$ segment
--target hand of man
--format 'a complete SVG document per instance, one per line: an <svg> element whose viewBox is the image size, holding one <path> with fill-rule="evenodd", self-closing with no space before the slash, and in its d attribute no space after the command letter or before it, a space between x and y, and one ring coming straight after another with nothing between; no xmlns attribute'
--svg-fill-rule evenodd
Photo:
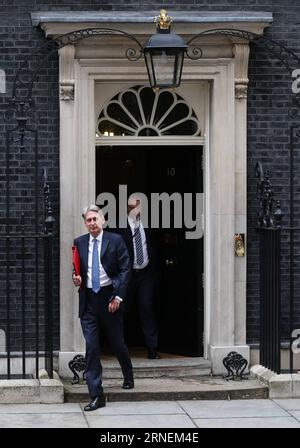
<svg viewBox="0 0 300 448"><path fill-rule="evenodd" d="M74 273L72 277L74 285L77 287L81 286L82 280L81 276L78 275L77 277Z"/></svg>
<svg viewBox="0 0 300 448"><path fill-rule="evenodd" d="M112 313L113 313L119 309L120 304L120 300L119 300L115 298L112 300L111 301L108 306L108 311Z"/></svg>

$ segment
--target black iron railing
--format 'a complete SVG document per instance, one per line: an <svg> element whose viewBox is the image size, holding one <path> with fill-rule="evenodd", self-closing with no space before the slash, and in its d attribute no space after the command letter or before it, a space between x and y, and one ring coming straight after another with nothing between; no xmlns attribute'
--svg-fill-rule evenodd
<svg viewBox="0 0 300 448"><path fill-rule="evenodd" d="M257 228L259 233L260 251L259 255L260 261L260 364L277 373L281 372L281 337L280 333L281 323L281 275L280 271L281 247L281 234L282 214L279 200L275 203L269 172L263 170L262 164L259 161L256 166L257 188L257 193L259 201L259 206L257 218Z"/></svg>
<svg viewBox="0 0 300 448"><path fill-rule="evenodd" d="M44 358L44 365L50 378L53 378L53 291L53 243L54 239L53 232L54 219L52 217L51 203L49 198L50 194L46 171L44 170L43 182L44 192L44 225L41 233L31 233L26 229L24 213L20 214L20 226L16 226L13 232L0 233L0 248L1 260L5 269L0 272L1 287L0 292L0 300L2 312L1 321L1 326L4 331L5 339L4 347L0 353L0 359L6 359L6 368L3 374L3 365L1 375L9 379L17 377L26 378L33 374L32 364L29 368L29 360L34 354L35 362L34 372L37 378L40 367L40 359ZM16 361L16 357L20 362L20 366Z"/></svg>
<svg viewBox="0 0 300 448"><path fill-rule="evenodd" d="M260 364L277 373L281 372L281 363L280 344L281 340L280 333L280 309L281 305L280 266L280 252L281 232L281 228L261 228L260 231L260 319Z"/></svg>
<svg viewBox="0 0 300 448"><path fill-rule="evenodd" d="M26 378L33 373L28 365L28 358L35 354L35 374L38 378L41 357L45 358L45 367L51 379L53 375L53 335L52 296L52 268L53 234L48 234L11 234L6 236L0 235L0 244L5 243L6 251L6 264L5 287L2 291L5 308L5 320L4 324L5 338L5 350L0 353L2 358L6 357L6 371L4 375L8 379L13 378L17 375ZM26 262L34 255L36 268L34 274L26 266ZM21 370L12 364L12 359L16 360L16 353L21 361Z"/></svg>
<svg viewBox="0 0 300 448"><path fill-rule="evenodd" d="M296 245L299 241L299 234L300 228L294 225L294 205L295 201L294 188L294 168L293 163L295 144L295 139L299 137L299 126L292 127L290 143L290 195L289 226L282 227L282 214L279 201L274 200L269 170L264 171L259 161L256 166L256 176L258 177L257 188L259 203L257 229L259 233L260 259L260 364L277 373L287 372L294 373L294 357L298 352L298 337L300 333L300 329L295 326L299 318L295 314L299 301L295 289L296 282L297 252ZM283 365L281 361L282 350L289 348L289 362ZM282 281L284 270L289 272L284 281ZM281 257L285 257L285 267L281 261ZM283 255L280 254L283 248ZM285 280L285 289L283 286Z"/></svg>

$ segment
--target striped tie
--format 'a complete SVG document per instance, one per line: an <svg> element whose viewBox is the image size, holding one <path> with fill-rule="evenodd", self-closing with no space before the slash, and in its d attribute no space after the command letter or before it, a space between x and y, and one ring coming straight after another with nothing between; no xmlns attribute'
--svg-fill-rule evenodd
<svg viewBox="0 0 300 448"><path fill-rule="evenodd" d="M100 275L99 258L98 247L98 243L97 239L93 239L94 246L93 244L92 261L92 290L96 293L98 293L100 289Z"/></svg>
<svg viewBox="0 0 300 448"><path fill-rule="evenodd" d="M136 262L138 266L142 265L144 261L143 252L142 241L141 234L139 226L135 229L134 237L135 239L136 257Z"/></svg>

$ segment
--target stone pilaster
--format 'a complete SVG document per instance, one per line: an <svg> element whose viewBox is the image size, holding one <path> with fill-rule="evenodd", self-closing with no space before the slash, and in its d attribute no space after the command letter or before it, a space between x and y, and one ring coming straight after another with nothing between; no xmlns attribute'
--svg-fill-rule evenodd
<svg viewBox="0 0 300 448"><path fill-rule="evenodd" d="M247 200L247 103L248 73L249 43L239 43L234 45L235 67L235 232L246 234ZM235 257L235 329L234 343L238 345L246 345L246 267L247 253L242 257Z"/></svg>
<svg viewBox="0 0 300 448"><path fill-rule="evenodd" d="M59 81L60 89L60 169L62 174L60 180L60 350L69 352L74 350L74 339L75 339L78 309L78 298L73 285L72 280L71 249L74 235L74 200L76 184L76 161L74 151L76 140L75 115L74 88L74 66L75 62L74 58L75 52L74 46L67 46L59 50L59 56L60 68L59 73L60 77Z"/></svg>

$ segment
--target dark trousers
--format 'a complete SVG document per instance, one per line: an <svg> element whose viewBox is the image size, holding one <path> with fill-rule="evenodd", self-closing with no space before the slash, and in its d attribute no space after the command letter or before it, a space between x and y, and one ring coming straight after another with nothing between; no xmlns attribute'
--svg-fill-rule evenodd
<svg viewBox="0 0 300 448"><path fill-rule="evenodd" d="M154 275L150 268L147 267L139 271L133 270L129 286L125 304L125 317L127 322L134 302L137 299L140 320L146 346L148 350L156 350L158 342L158 331L154 308L155 280Z"/></svg>
<svg viewBox="0 0 300 448"><path fill-rule="evenodd" d="M123 329L123 312L120 308L115 312L111 314L108 310L109 298L111 297L112 289L111 285L100 289L99 293L95 294L92 290L87 290L86 307L81 319L81 324L86 344L86 378L90 396L93 398L103 393L102 382L102 367L100 359L101 352L100 341L100 328L105 335L112 351L117 358L123 373L124 379L133 381L133 374L132 365L127 347L124 340Z"/></svg>

